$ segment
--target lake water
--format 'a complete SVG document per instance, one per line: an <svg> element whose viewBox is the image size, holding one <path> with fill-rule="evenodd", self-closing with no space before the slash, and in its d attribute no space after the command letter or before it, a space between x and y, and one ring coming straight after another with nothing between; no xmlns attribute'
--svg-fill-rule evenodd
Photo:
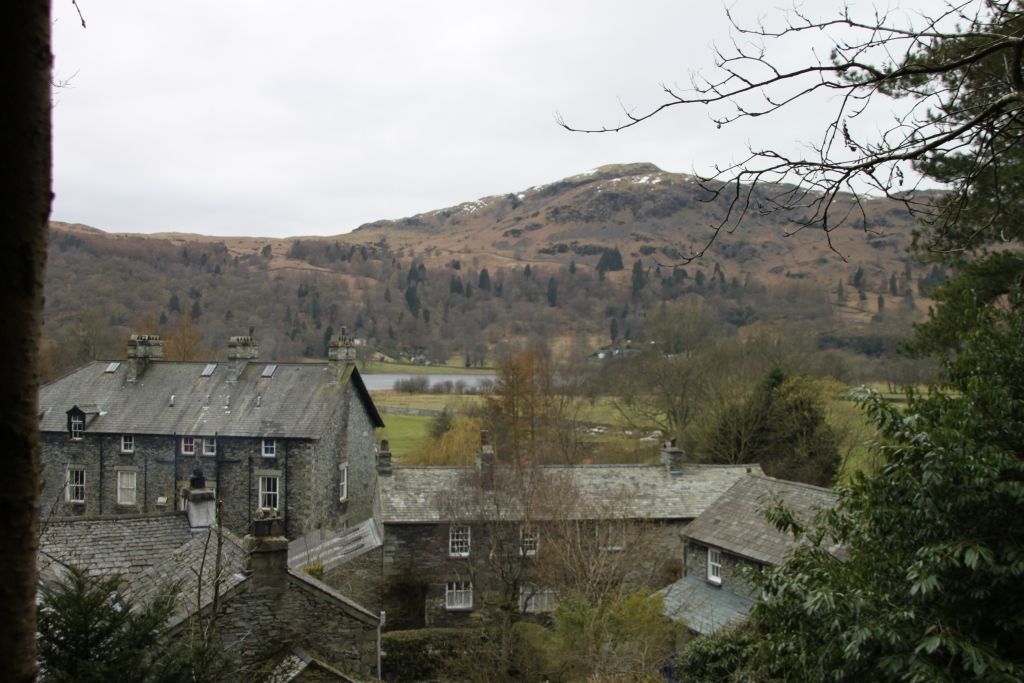
<svg viewBox="0 0 1024 683"><path fill-rule="evenodd" d="M360 373L368 390L375 391L393 389L396 381L414 378L426 378L432 385L449 381L453 383L462 382L468 387L477 388L484 380L494 381L496 376L492 374L407 374L394 373L365 374Z"/></svg>

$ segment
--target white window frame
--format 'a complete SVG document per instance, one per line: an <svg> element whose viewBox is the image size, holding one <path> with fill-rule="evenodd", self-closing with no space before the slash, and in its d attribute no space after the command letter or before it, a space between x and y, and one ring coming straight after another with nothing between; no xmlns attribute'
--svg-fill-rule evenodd
<svg viewBox="0 0 1024 683"><path fill-rule="evenodd" d="M708 548L707 559L707 580L717 585L721 585L722 581L721 572L722 567L721 558L721 551L713 548Z"/></svg>
<svg viewBox="0 0 1024 683"><path fill-rule="evenodd" d="M280 511L280 477L277 475L260 475L258 485L258 510ZM272 481L274 482L272 487L267 485Z"/></svg>
<svg viewBox="0 0 1024 683"><path fill-rule="evenodd" d="M446 610L452 611L471 610L473 606L473 589L471 581L447 581L445 591L445 604Z"/></svg>
<svg viewBox="0 0 1024 683"><path fill-rule="evenodd" d="M193 455L196 453L195 442L195 437L191 436L183 436L181 440L181 453L184 455Z"/></svg>
<svg viewBox="0 0 1024 683"><path fill-rule="evenodd" d="M65 493L65 501L71 503L84 503L86 490L86 471L85 467L72 465L67 468L66 474Z"/></svg>
<svg viewBox="0 0 1024 683"><path fill-rule="evenodd" d="M117 505L137 505L137 471L133 470L117 470Z"/></svg>
<svg viewBox="0 0 1024 683"><path fill-rule="evenodd" d="M276 457L276 439L262 439L261 453L263 457Z"/></svg>
<svg viewBox="0 0 1024 683"><path fill-rule="evenodd" d="M135 448L135 444L134 435L128 434L123 434L121 437L121 453L134 453Z"/></svg>
<svg viewBox="0 0 1024 683"><path fill-rule="evenodd" d="M520 553L522 556L531 557L537 554L539 547L539 530L537 526L533 525L522 525L520 528Z"/></svg>
<svg viewBox="0 0 1024 683"><path fill-rule="evenodd" d="M528 583L520 584L519 591L519 597L520 611L524 613L535 613L543 611L552 611L557 605L557 597L555 593L552 589L539 587L536 585Z"/></svg>
<svg viewBox="0 0 1024 683"><path fill-rule="evenodd" d="M348 498L348 464L346 463L339 466L339 502L346 502Z"/></svg>
<svg viewBox="0 0 1024 683"><path fill-rule="evenodd" d="M462 524L451 524L449 528L449 557L469 557L471 549L471 526Z"/></svg>
<svg viewBox="0 0 1024 683"><path fill-rule="evenodd" d="M601 550L608 552L620 552L624 550L626 541L626 528L623 523L613 522L607 522L603 523L599 523L595 526L595 530Z"/></svg>
<svg viewBox="0 0 1024 683"><path fill-rule="evenodd" d="M217 440L215 437L202 439L202 456L216 456L217 452Z"/></svg>
<svg viewBox="0 0 1024 683"><path fill-rule="evenodd" d="M76 415L72 415L70 418L70 438L73 440L80 440L84 438L85 421L84 416Z"/></svg>

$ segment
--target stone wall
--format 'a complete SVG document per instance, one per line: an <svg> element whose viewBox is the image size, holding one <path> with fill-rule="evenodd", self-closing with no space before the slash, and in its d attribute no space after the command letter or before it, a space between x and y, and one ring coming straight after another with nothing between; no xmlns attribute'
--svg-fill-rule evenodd
<svg viewBox="0 0 1024 683"><path fill-rule="evenodd" d="M382 572L383 547L378 547L336 567L325 575L324 582L371 611L378 613L385 608L382 599L382 591L384 580Z"/></svg>
<svg viewBox="0 0 1024 683"><path fill-rule="evenodd" d="M236 591L226 596L218 615L218 631L226 647L240 658L242 667L253 673L285 644L294 644L316 654L329 664L345 671L367 677L375 677L377 662L377 620L353 609L302 579L290 575L283 590L256 586L252 580L246 582Z"/></svg>
<svg viewBox="0 0 1024 683"><path fill-rule="evenodd" d="M373 516L373 506L377 478L375 451L376 438L374 425L354 386L350 382L345 391L344 400L347 410L347 427L343 451L348 463L349 498L345 518L350 527Z"/></svg>
<svg viewBox="0 0 1024 683"><path fill-rule="evenodd" d="M723 550L721 554L721 568L720 572L722 588L752 599L759 599L760 591L755 588L751 579L753 574L761 570L762 565L752 561L730 554ZM691 541L685 546L684 563L685 575L707 580L707 566L708 546Z"/></svg>

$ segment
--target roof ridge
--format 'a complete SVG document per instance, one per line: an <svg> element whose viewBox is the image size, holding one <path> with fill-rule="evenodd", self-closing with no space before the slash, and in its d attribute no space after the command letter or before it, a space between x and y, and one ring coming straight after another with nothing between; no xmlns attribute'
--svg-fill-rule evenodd
<svg viewBox="0 0 1024 683"><path fill-rule="evenodd" d="M786 485L800 487L827 493L834 495L838 495L838 492L834 489L815 485L800 481L783 479L774 477L764 474L752 474L753 477L779 483Z"/></svg>

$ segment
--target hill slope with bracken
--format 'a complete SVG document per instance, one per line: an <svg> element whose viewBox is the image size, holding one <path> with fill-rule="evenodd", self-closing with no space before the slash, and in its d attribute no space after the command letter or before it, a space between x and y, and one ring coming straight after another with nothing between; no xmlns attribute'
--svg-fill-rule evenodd
<svg viewBox="0 0 1024 683"><path fill-rule="evenodd" d="M787 216L750 213L740 230L722 234L705 256L683 266L680 260L703 246L725 210L723 201L708 202L706 192L690 176L664 172L648 163L604 167L556 182L393 221L376 221L339 236L274 239L252 237L226 238L184 234L116 235L80 225L52 224L46 298L46 332L55 371L91 357L121 355L122 340L129 331L157 331L176 336L178 354L221 348L223 339L255 325L265 358L287 359L321 355L325 339L345 325L371 345L392 354L413 351L437 360L459 352L479 360L487 349L511 340L572 338L593 347L617 338L641 338L647 311L690 294L702 296L737 333L748 334L760 325L813 320L815 333L831 343L918 317L928 301L920 299L937 274L912 262L906 253L913 221L899 203L876 199L863 204L869 229L839 228L830 239L810 230L787 236ZM597 268L613 253L620 264Z"/></svg>

